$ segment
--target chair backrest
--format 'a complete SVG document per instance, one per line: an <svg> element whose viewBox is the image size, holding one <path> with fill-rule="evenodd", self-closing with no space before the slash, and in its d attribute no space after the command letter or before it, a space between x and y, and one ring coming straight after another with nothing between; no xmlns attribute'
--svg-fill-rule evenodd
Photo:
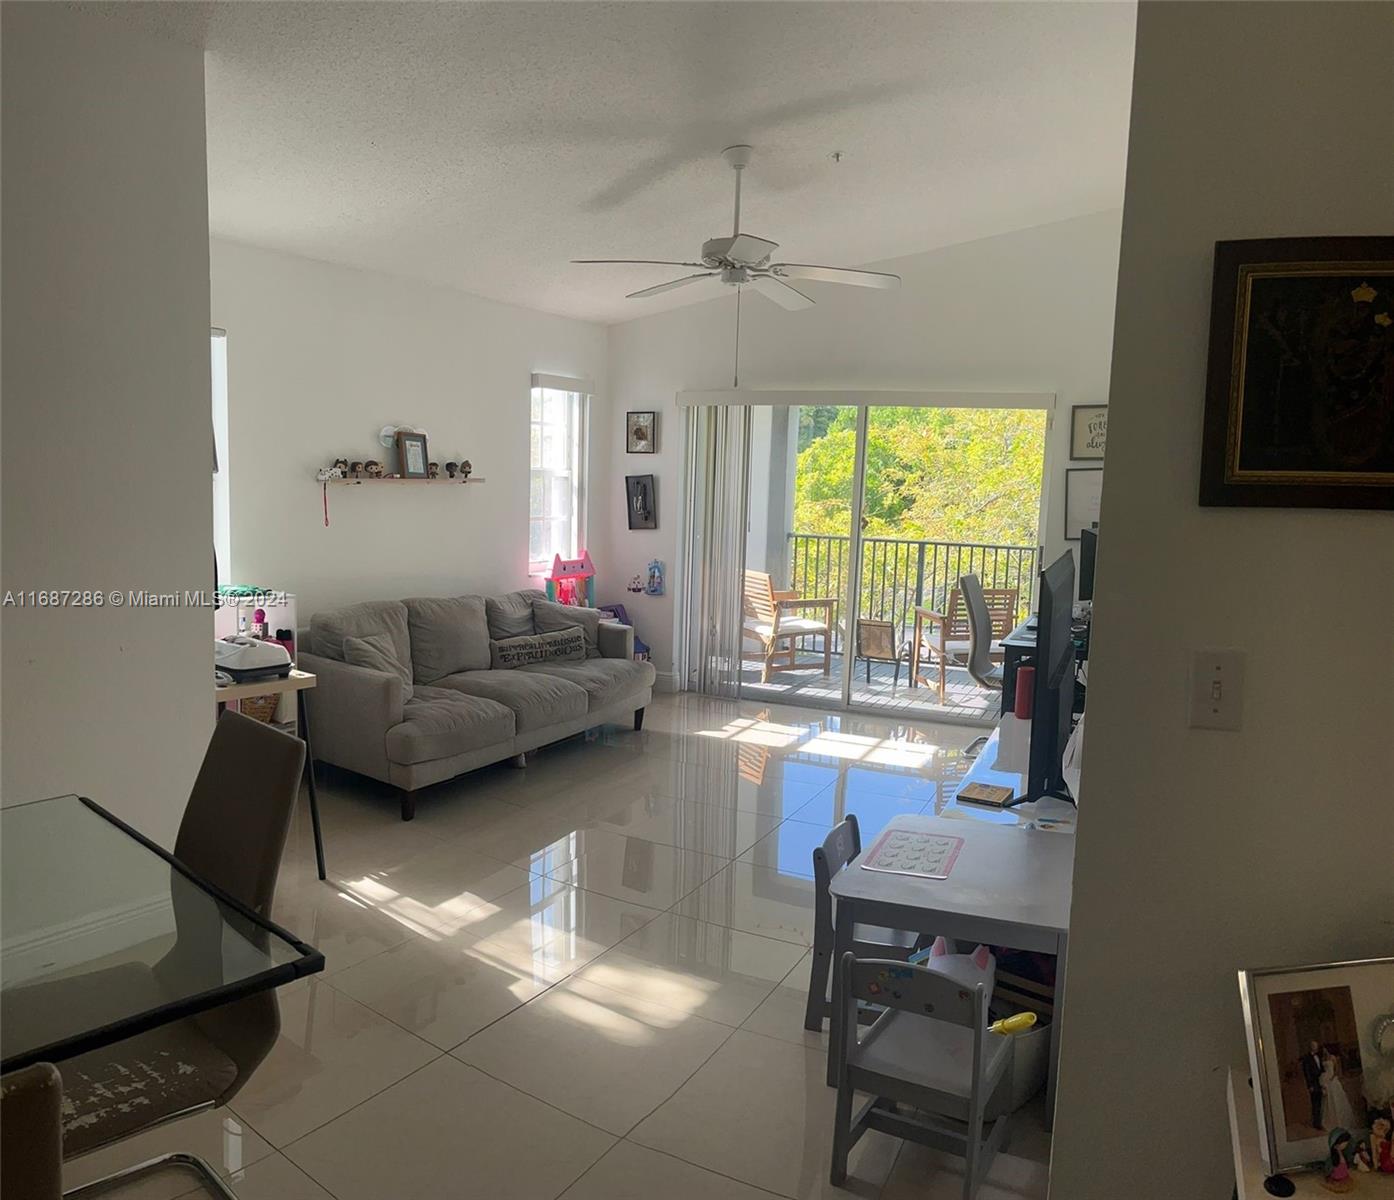
<svg viewBox="0 0 1394 1200"><path fill-rule="evenodd" d="M277 877L304 766L305 745L301 740L230 710L219 718L180 824L173 854L185 865L262 916L269 916Z"/></svg>
<svg viewBox="0 0 1394 1200"><path fill-rule="evenodd" d="M838 987L843 998L925 1016L969 1028L985 1027L986 989L981 983L971 990L944 974L923 965L883 959L858 959L848 951L839 964Z"/></svg>
<svg viewBox="0 0 1394 1200"><path fill-rule="evenodd" d="M861 852L860 828L854 814L848 814L827 836L822 845L813 850L813 864L815 888L815 925L817 930L830 936L833 930L832 896L829 889L832 878Z"/></svg>
<svg viewBox="0 0 1394 1200"><path fill-rule="evenodd" d="M771 624L775 623L777 608L774 595L773 581L771 575L765 572L745 570L743 595L745 614L760 622Z"/></svg>
<svg viewBox="0 0 1394 1200"><path fill-rule="evenodd" d="M39 1063L7 1075L0 1082L0 1194L10 1200L62 1200L62 1081L56 1068L50 1063Z"/></svg>
<svg viewBox="0 0 1394 1200"><path fill-rule="evenodd" d="M893 622L886 620L859 618L856 623L857 657L876 661L893 662L897 660L895 629Z"/></svg>
<svg viewBox="0 0 1394 1200"><path fill-rule="evenodd" d="M992 686L989 678L991 667L991 643L993 639L993 631L991 619L980 581L975 574L967 574L960 579L960 587L968 615L970 644L966 667L970 675L981 684Z"/></svg>

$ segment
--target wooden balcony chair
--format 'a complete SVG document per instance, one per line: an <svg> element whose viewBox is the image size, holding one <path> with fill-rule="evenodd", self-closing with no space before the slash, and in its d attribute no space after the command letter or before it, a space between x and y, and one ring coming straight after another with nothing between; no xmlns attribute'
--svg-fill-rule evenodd
<svg viewBox="0 0 1394 1200"><path fill-rule="evenodd" d="M758 651L743 652L743 659L762 662L761 683L767 683L773 672L797 669L795 643L798 638L814 635L823 635L823 676L830 676L831 664L834 597L802 598L793 591L775 589L769 573L745 570L743 602L745 619L744 640L758 644ZM805 609L822 609L822 618L794 615Z"/></svg>
<svg viewBox="0 0 1394 1200"><path fill-rule="evenodd" d="M911 686L932 686L919 669L924 661L938 670L937 692L940 705L946 701L947 670L951 667L965 667L973 645L968 612L959 586L950 591L947 611L943 613L924 607L915 607L915 623L911 649ZM1017 588L984 588L982 592L991 622L992 636L989 654L993 661L1001 660L1000 640L1011 632L1016 620L1019 592Z"/></svg>

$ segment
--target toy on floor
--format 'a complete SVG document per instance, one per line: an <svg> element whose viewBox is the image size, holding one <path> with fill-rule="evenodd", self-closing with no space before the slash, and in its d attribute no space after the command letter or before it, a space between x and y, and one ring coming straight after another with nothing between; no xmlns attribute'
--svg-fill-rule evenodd
<svg viewBox="0 0 1394 1200"><path fill-rule="evenodd" d="M915 952L907 961L924 965L930 969L942 974L970 991L980 983L984 984L987 994L991 994L995 984L996 959L986 945L978 945L971 954L952 954L944 937L938 936L928 949Z"/></svg>
<svg viewBox="0 0 1394 1200"><path fill-rule="evenodd" d="M548 598L558 603L583 607L594 607L594 578L596 573L588 551L583 550L580 559L565 560L559 554L555 556L551 572L545 581Z"/></svg>

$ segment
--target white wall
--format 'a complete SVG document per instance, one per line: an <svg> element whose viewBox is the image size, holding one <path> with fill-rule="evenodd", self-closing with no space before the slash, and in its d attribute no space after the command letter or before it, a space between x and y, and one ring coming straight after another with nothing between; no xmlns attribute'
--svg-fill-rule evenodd
<svg viewBox="0 0 1394 1200"><path fill-rule="evenodd" d="M535 371L597 380L602 420L606 345L603 327L480 299L458 291L215 240L211 245L213 322L227 330L233 564L239 580L295 592L302 625L316 609L367 599L502 590L527 585L530 374ZM425 427L431 458L443 464L462 455L487 482L477 487L329 487L330 526L325 528L316 468L337 458L387 460L392 453L378 444L378 432L387 423Z"/></svg>
<svg viewBox="0 0 1394 1200"><path fill-rule="evenodd" d="M212 588L212 528L207 206L203 56L200 50L153 41L78 6L8 3L3 6L3 589L134 589L167 592ZM8 804L72 790L89 794L158 839L171 841L211 730L210 664L211 608L142 609L3 608L3 796Z"/></svg>
<svg viewBox="0 0 1394 1200"><path fill-rule="evenodd" d="M1226 1069L1243 1056L1236 969L1391 953L1394 948L1394 846L1391 829L1394 516L1387 512L1199 508L1197 500L1213 241L1232 238L1394 232L1394 12L1387 4L1142 4L1140 14L1113 363L1111 418L1073 912L1063 1063L1054 1147L1052 1195L1069 1200L1149 1195L1228 1200L1232 1184L1224 1096ZM1189 650L1207 646L1241 647L1249 656L1242 732L1190 731L1184 707Z"/></svg>
<svg viewBox="0 0 1394 1200"><path fill-rule="evenodd" d="M1103 402L1107 393L1120 218L1116 210L959 245L876 265L903 275L902 288L890 293L810 284L817 308L789 313L753 294L742 299L741 383L742 387L847 387L1056 392L1056 417L1047 441L1047 474L1043 524L1048 558L1063 551L1063 482L1068 450L1070 405ZM609 479L596 481L604 490L609 541L599 544L602 600L624 599L662 674L672 671L675 611L682 583L677 559L682 477L683 414L673 402L677 390L730 388L735 298L725 297L610 328L610 398L619 431L625 409L660 410L660 453L650 456L626 455L618 431L609 440ZM652 471L658 476L659 529L633 533L626 529L622 476ZM661 599L626 596L622 583L656 556L670 564L668 595Z"/></svg>

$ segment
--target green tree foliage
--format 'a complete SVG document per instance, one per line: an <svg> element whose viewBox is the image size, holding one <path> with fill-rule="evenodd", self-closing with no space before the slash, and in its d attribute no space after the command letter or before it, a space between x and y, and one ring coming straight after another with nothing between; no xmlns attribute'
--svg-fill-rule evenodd
<svg viewBox="0 0 1394 1200"><path fill-rule="evenodd" d="M882 407L869 413L863 532L869 536L985 544L1030 546L1037 544L1046 414L1039 410ZM849 533L855 449L855 408L809 407L800 409L794 528L799 533Z"/></svg>

